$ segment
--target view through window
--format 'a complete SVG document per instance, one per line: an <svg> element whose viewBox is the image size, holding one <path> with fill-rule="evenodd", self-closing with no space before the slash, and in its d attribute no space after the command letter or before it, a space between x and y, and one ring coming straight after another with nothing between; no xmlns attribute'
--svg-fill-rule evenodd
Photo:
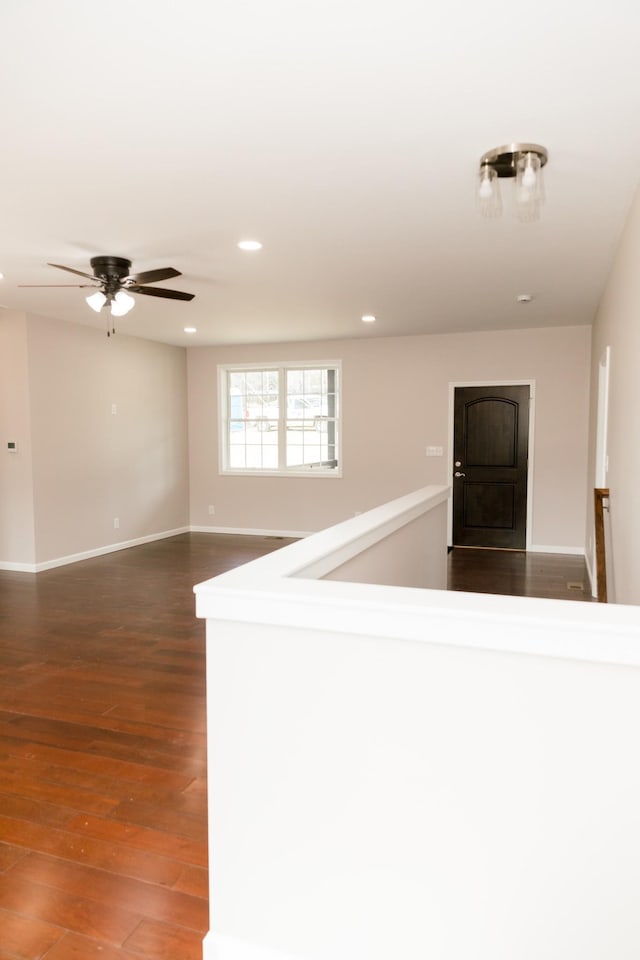
<svg viewBox="0 0 640 960"><path fill-rule="evenodd" d="M222 401L221 434L223 438L222 469L228 472L246 471L276 473L327 473L335 475L339 468L339 365L319 365L282 364L272 367L221 367Z"/></svg>

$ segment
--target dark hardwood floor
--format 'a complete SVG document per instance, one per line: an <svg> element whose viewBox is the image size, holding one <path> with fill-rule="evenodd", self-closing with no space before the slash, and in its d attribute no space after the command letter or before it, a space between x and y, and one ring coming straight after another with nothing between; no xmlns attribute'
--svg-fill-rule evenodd
<svg viewBox="0 0 640 960"><path fill-rule="evenodd" d="M193 584L284 545L283 539L188 534L36 574L0 573L0 960L152 960L200 960L202 936L208 930L204 625L194 617Z"/></svg>
<svg viewBox="0 0 640 960"><path fill-rule="evenodd" d="M455 548L448 554L448 589L452 590L592 602L591 590L584 557L571 555L468 548Z"/></svg>
<svg viewBox="0 0 640 960"><path fill-rule="evenodd" d="M286 540L240 536L187 534L37 574L0 573L0 960L201 960L201 939L208 928L206 820L204 624L194 618L193 584L286 544ZM456 549L449 556L450 589L589 599L584 563L580 558ZM584 593L567 587L568 582L585 583Z"/></svg>

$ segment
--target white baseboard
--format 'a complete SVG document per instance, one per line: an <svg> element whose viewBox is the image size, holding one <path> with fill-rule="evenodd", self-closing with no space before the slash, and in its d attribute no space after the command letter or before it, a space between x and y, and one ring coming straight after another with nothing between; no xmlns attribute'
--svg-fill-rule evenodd
<svg viewBox="0 0 640 960"><path fill-rule="evenodd" d="M189 530L192 532L225 534L255 536L293 538L300 539L311 535L311 531L298 531L244 528L192 525Z"/></svg>
<svg viewBox="0 0 640 960"><path fill-rule="evenodd" d="M190 532L190 527L182 527L176 529L162 532L85 551L78 553L57 558L39 563L29 564L20 564L0 562L0 570L35 573L107 554L151 542Z"/></svg>
<svg viewBox="0 0 640 960"><path fill-rule="evenodd" d="M305 960L301 956L283 952L272 948L241 940L237 938L225 936L209 931L203 942L203 960Z"/></svg>
<svg viewBox="0 0 640 960"><path fill-rule="evenodd" d="M191 525L101 547L71 555L61 557L39 563L19 563L7 561L0 561L0 571L35 573L126 549L158 540L166 539L183 533L196 532L271 537L278 537L300 539L309 536L311 532L217 527Z"/></svg>
<svg viewBox="0 0 640 960"><path fill-rule="evenodd" d="M31 563L21 563L5 561L0 561L0 571L35 573L36 571L36 565Z"/></svg>
<svg viewBox="0 0 640 960"><path fill-rule="evenodd" d="M581 556L585 556L585 551L583 547L552 546L536 544L532 544L527 548L529 552L541 553L560 554L574 555Z"/></svg>

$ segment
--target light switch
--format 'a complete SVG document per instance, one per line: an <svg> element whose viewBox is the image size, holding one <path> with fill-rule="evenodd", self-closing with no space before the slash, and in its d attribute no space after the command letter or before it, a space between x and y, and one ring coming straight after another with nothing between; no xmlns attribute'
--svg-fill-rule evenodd
<svg viewBox="0 0 640 960"><path fill-rule="evenodd" d="M426 457L439 457L443 456L443 446L426 446Z"/></svg>

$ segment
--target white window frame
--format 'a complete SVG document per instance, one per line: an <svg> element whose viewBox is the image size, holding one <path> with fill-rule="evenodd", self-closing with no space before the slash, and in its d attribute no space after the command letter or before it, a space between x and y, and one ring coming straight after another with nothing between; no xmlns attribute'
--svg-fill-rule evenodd
<svg viewBox="0 0 640 960"><path fill-rule="evenodd" d="M327 478L342 478L342 368L341 361L312 360L310 361L285 361L254 363L222 364L217 365L218 393L218 405L219 471L220 475L251 476ZM336 371L337 382L336 393L336 414L335 419L337 430L336 453L337 467L330 468L314 467L306 465L273 468L229 467L229 443L228 374L240 371L279 371L281 386L287 370L302 370L304 369L332 369ZM286 419L286 404L280 403L280 433L284 435L282 427ZM282 451L286 449L286 440L281 441L279 460L282 460Z"/></svg>

